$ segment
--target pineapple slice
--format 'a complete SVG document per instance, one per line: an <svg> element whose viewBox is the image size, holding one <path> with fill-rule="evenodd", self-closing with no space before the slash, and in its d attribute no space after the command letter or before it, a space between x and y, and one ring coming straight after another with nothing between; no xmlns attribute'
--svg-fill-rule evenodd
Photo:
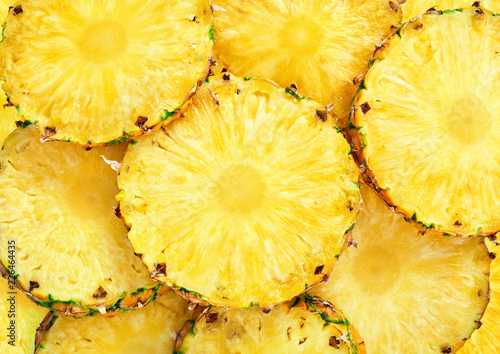
<svg viewBox="0 0 500 354"><path fill-rule="evenodd" d="M397 0L403 5L401 5L403 13L403 21L405 22L415 17L420 15L430 9L433 8L440 10L453 9L468 7L474 2L470 0ZM497 0L483 0L480 5L494 12L500 12L500 2Z"/></svg>
<svg viewBox="0 0 500 354"><path fill-rule="evenodd" d="M41 330L50 324L53 317L49 310L34 303L21 292L15 288L15 283L13 277L8 280L0 278L0 292L1 296L0 303L0 327L2 331L2 338L0 341L0 352L12 354L30 354L34 352L36 344L37 333L37 329L42 322Z"/></svg>
<svg viewBox="0 0 500 354"><path fill-rule="evenodd" d="M377 43L386 37L391 31L391 26L398 28L401 18L401 9L395 0L367 0L345 1L319 0L264 0L251 2L228 0L212 0L217 7L214 15L215 29L214 34L216 42L215 57L219 64L235 74L248 77L255 76L273 80L284 87L295 83L303 95L309 96L324 105L333 104L333 112L337 118L336 123L340 126L346 126L350 104L355 92L354 79L367 68L369 58Z"/></svg>
<svg viewBox="0 0 500 354"><path fill-rule="evenodd" d="M365 346L359 335L343 314L327 302L306 295L291 302L277 306L267 312L254 308L236 309L208 308L196 321L192 320L187 322L177 340L175 354L194 353L324 353L328 352L341 353L366 353Z"/></svg>
<svg viewBox="0 0 500 354"><path fill-rule="evenodd" d="M189 97L208 73L213 47L212 15L209 0L110 0L102 1L74 0L70 1L50 0L27 0L12 7L7 17L4 32L5 39L0 47L0 75L5 81L4 88L10 99L27 119L36 121L45 138L70 141L88 145L112 144L128 140L132 136L143 134L166 120L175 118L184 110Z"/></svg>
<svg viewBox="0 0 500 354"><path fill-rule="evenodd" d="M500 146L500 86L500 18L478 6L467 9L428 13L406 24L374 54L371 68L366 75L358 93L350 126L353 150L367 178L375 185L381 197L422 231L436 234L469 235L491 235L500 230L500 161L498 157Z"/></svg>
<svg viewBox="0 0 500 354"><path fill-rule="evenodd" d="M500 249L500 245L487 240L486 243L490 252L497 257L491 262L490 288L490 300L485 313L481 320L482 324L480 328L475 331L470 339L466 342L464 347L460 351L461 354L495 353L499 353L500 349L500 339L498 335L500 331Z"/></svg>
<svg viewBox="0 0 500 354"><path fill-rule="evenodd" d="M8 13L9 9L9 7L16 3L16 0L0 0L0 14L1 20L5 19Z"/></svg>
<svg viewBox="0 0 500 354"><path fill-rule="evenodd" d="M268 306L291 299L327 276L345 245L346 235L355 221L359 208L358 172L349 153L350 149L341 133L337 132L326 109L313 101L301 98L293 89L285 90L266 80L260 79L245 80L225 73L210 78L208 83L201 86L184 118L151 135L138 139L137 144L129 147L120 170L118 199L125 222L130 227L129 236L136 253L140 254L156 280L162 281L193 300L228 307Z"/></svg>
<svg viewBox="0 0 500 354"><path fill-rule="evenodd" d="M16 108L12 104L8 102L7 97L4 92L0 88L0 149L3 144L5 140L16 128L16 121L20 121L22 119L17 112Z"/></svg>
<svg viewBox="0 0 500 354"><path fill-rule="evenodd" d="M117 184L117 173L102 159L119 160L123 157L125 145L98 148L88 151L78 145L61 142L41 143L37 126L32 126L14 131L5 142L4 150L0 152L0 257L4 276L11 272L17 275L17 285L32 296L39 304L77 316L100 311L134 307L147 301L167 289L149 279L149 274L139 258L135 256L127 236L127 231L121 220L113 214ZM16 247L13 266L7 248L13 241Z"/></svg>
<svg viewBox="0 0 500 354"><path fill-rule="evenodd" d="M193 312L188 309L188 304L184 299L173 292L169 292L147 306L132 312L118 314L110 319L99 314L93 317L79 318L64 316L58 316L53 325L45 334L45 339L41 344L37 353L80 353L103 354L113 353L130 354L142 353L155 354L172 353L174 349L174 342L177 333L191 316Z"/></svg>
<svg viewBox="0 0 500 354"><path fill-rule="evenodd" d="M488 277L490 260L483 238L463 238L422 235L412 226L395 213L391 212L369 187L363 184L361 191L363 202L362 210L352 235L359 246L348 248L343 254L333 270L329 281L312 288L309 293L335 303L356 327L366 344L367 353L452 353L459 349L476 328L487 305L489 292Z"/></svg>

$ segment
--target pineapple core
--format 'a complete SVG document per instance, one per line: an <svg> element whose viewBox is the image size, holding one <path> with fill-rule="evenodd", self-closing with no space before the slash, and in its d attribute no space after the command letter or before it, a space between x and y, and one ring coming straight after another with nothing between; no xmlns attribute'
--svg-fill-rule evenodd
<svg viewBox="0 0 500 354"><path fill-rule="evenodd" d="M262 179L261 173L253 167L241 164L235 164L227 168L220 176L220 180L215 182L215 189L218 201L225 210L232 212L247 213L260 207L264 200L266 188L266 184Z"/></svg>
<svg viewBox="0 0 500 354"><path fill-rule="evenodd" d="M279 35L279 39L281 42L281 48L287 48L295 55L301 55L301 57L306 57L318 51L319 46L322 42L321 25L306 16L298 16L291 19L283 24Z"/></svg>
<svg viewBox="0 0 500 354"><path fill-rule="evenodd" d="M127 45L128 39L126 32L122 25L118 23L110 21L100 21L91 25L85 30L78 43L78 45L84 58L94 63L103 63L111 61L119 57L124 52Z"/></svg>
<svg viewBox="0 0 500 354"><path fill-rule="evenodd" d="M473 144L482 140L484 133L488 128L491 123L491 114L482 100L478 97L474 95L469 97L468 95L457 100L452 106L446 119L448 124L444 125L444 127L448 128L448 135L452 138L456 139L459 143L466 144Z"/></svg>

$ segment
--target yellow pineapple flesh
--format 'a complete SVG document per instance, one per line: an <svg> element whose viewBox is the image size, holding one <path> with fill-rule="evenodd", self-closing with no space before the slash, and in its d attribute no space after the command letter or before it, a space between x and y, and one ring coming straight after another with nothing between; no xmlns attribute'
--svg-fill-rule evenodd
<svg viewBox="0 0 500 354"><path fill-rule="evenodd" d="M278 0L246 1L216 0L212 3L218 6L214 12L215 56L219 66L225 67L234 74L249 77L254 76L272 80L285 87L295 83L303 95L311 97L324 105L333 104L333 112L337 118L336 123L342 127L346 125L350 104L355 91L354 79L367 68L369 58L376 45L390 33L392 26L398 27L401 19L401 10L396 1L382 0L333 1L329 0Z"/></svg>
<svg viewBox="0 0 500 354"><path fill-rule="evenodd" d="M193 300L229 307L268 306L288 300L325 278L332 268L346 241L346 235L356 219L359 200L358 172L349 153L350 149L343 136L334 127L328 112L318 103L301 97L293 90L285 90L266 80L258 79L247 80L226 73L211 78L199 90L183 118L163 127L160 131L138 139L136 144L129 147L120 170L118 199L125 222L130 227L129 236L136 253L140 254L155 279L166 283Z"/></svg>
<svg viewBox="0 0 500 354"><path fill-rule="evenodd" d="M363 202L361 212L352 234L358 246L348 248L342 255L335 267L328 282L313 287L309 293L335 303L356 327L366 344L367 353L452 353L459 349L476 328L488 303L489 289L488 276L490 260L483 238L465 238L422 235L411 225L405 222L402 217L389 210L369 186L363 185L361 191Z"/></svg>
<svg viewBox="0 0 500 354"><path fill-rule="evenodd" d="M478 6L462 10L429 13L406 24L373 55L371 68L366 75L357 96L350 124L353 150L367 178L373 183L384 200L424 232L465 236L470 235L493 235L500 229L500 188L497 182L500 178L500 161L497 156L500 149L500 55L500 17Z"/></svg>
<svg viewBox="0 0 500 354"><path fill-rule="evenodd" d="M500 353L500 339L498 335L500 331L500 246L496 243L486 240L488 250L492 253L492 257L497 257L492 260L490 270L490 300L485 313L481 320L481 326L477 329L466 343L459 353L464 354L468 354L489 353L493 354Z"/></svg>
<svg viewBox="0 0 500 354"><path fill-rule="evenodd" d="M12 271L6 244L15 242L17 285L42 305L74 315L80 315L132 307L145 303L162 291L161 286L151 280L146 268L134 253L127 236L127 231L122 221L114 215L115 197L118 192L117 173L104 159L113 165L122 159L126 145L96 148L89 151L78 145L61 142L41 142L41 135L35 125L14 131L5 142L4 150L0 152L0 257L3 273Z"/></svg>
<svg viewBox="0 0 500 354"><path fill-rule="evenodd" d="M15 288L15 282L6 280L0 277L0 293L2 296L0 300L0 325L3 333L0 342L0 352L11 354L32 354L35 349L35 343L37 334L37 330L44 318L48 317L52 318L48 309L37 305L25 296L22 292Z"/></svg>
<svg viewBox="0 0 500 354"><path fill-rule="evenodd" d="M4 33L5 38L0 46L0 77L5 80L3 87L10 99L27 119L35 121L48 139L71 141L88 145L113 144L147 132L163 121L177 117L185 107L185 103L199 83L207 75L213 48L212 33L212 16L209 0L125 0L110 0L102 1L74 0L69 2L54 0L27 0L12 7L7 17Z"/></svg>
<svg viewBox="0 0 500 354"><path fill-rule="evenodd" d="M15 107L7 101L7 97L4 92L0 88L0 147L2 146L5 140L16 128L16 122L22 119L18 113Z"/></svg>
<svg viewBox="0 0 500 354"><path fill-rule="evenodd" d="M181 333L176 345L176 354L201 353L325 353L366 353L363 342L356 330L342 314L330 304L317 298L305 296L291 302L279 305L267 312L255 308L237 309L209 308L195 320L187 322Z"/></svg>
<svg viewBox="0 0 500 354"><path fill-rule="evenodd" d="M188 309L188 304L184 299L172 292L168 292L146 306L137 310L118 314L109 319L99 314L92 317L76 318L58 315L52 327L45 333L45 337L36 353L76 353L107 354L111 353L130 354L144 353L155 354L172 353L174 349L174 342L177 333L191 316L192 311Z"/></svg>

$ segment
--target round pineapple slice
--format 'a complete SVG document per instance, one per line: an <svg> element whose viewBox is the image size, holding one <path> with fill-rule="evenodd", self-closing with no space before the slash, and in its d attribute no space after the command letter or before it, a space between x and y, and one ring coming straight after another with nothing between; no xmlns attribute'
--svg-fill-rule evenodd
<svg viewBox="0 0 500 354"><path fill-rule="evenodd" d="M184 323L191 317L192 313L188 308L187 302L181 297L170 291L148 305L132 312L120 313L110 318L103 317L99 314L91 317L79 318L64 316L58 316L53 325L45 334L45 339L41 344L37 353L88 353L97 354L120 353L128 353L132 354L141 353L155 354L172 353L177 332L181 330Z"/></svg>
<svg viewBox="0 0 500 354"><path fill-rule="evenodd" d="M291 302L279 305L267 312L254 308L236 309L208 308L196 321L192 320L187 322L176 341L176 353L293 353L366 353L364 344L358 333L341 312L337 310L330 304L319 299L308 296L303 296Z"/></svg>
<svg viewBox="0 0 500 354"><path fill-rule="evenodd" d="M358 172L349 153L350 149L340 132L336 131L326 110L314 101L300 98L295 91L285 90L266 80L254 79L247 81L224 72L221 76L210 77L209 82L200 87L184 117L153 134L142 138L134 145L129 147L120 170L118 199L125 222L130 227L129 236L136 253L141 254L154 279L164 282L194 301L229 307L268 306L288 300L327 277L345 244L347 234L355 221L359 208Z"/></svg>
<svg viewBox="0 0 500 354"><path fill-rule="evenodd" d="M79 145L60 142L41 143L36 125L14 131L5 142L4 150L0 152L0 252L3 274L16 273L17 285L40 304L75 316L134 307L148 301L167 288L152 281L146 268L134 253L127 236L127 231L122 221L113 214L117 188L117 173L103 160L118 161L124 156L125 145L98 148L88 151ZM7 245L15 244L15 255L9 254Z"/></svg>
<svg viewBox="0 0 500 354"><path fill-rule="evenodd" d="M403 13L403 21L405 22L411 19L424 13L428 10L432 8L440 10L453 9L463 8L471 6L471 4L474 2L470 0L398 0L401 5ZM500 2L497 0L481 0L481 6L486 8L494 12L500 12Z"/></svg>
<svg viewBox="0 0 500 354"><path fill-rule="evenodd" d="M335 303L356 327L361 337L365 340L367 353L403 353L407 354L436 353L455 353L478 326L488 303L489 293L488 275L490 260L483 238L462 238L420 234L413 226L407 223L398 215L390 211L369 187L362 185L361 192L363 201L362 210L352 234L358 246L348 248L340 258L331 275L330 280L311 289L309 293Z"/></svg>
<svg viewBox="0 0 500 354"><path fill-rule="evenodd" d="M266 0L249 2L229 0L213 0L216 6L214 14L215 29L214 34L216 42L215 56L220 66L225 67L234 74L248 77L255 76L272 80L285 87L295 83L303 95L309 96L324 105L333 104L332 110L337 118L336 123L342 127L346 127L350 104L355 92L355 84L353 80L368 67L368 61L376 45L390 33L391 27L398 28L401 18L401 9L396 0L367 0L351 1L313 0Z"/></svg>
<svg viewBox="0 0 500 354"><path fill-rule="evenodd" d="M470 339L466 342L464 347L460 351L461 354L495 353L500 349L500 339L498 335L500 327L500 245L486 240L487 247L492 254L492 258L496 256L491 263L490 278L490 300L485 313L481 320L481 326L473 334Z"/></svg>
<svg viewBox="0 0 500 354"><path fill-rule="evenodd" d="M5 140L16 128L16 122L22 119L18 113L16 109L7 99L7 97L4 92L0 88L0 147L2 147Z"/></svg>
<svg viewBox="0 0 500 354"><path fill-rule="evenodd" d="M0 292L1 296L0 303L0 326L3 332L0 342L0 353L18 354L33 353L36 347L37 331L38 327L43 332L44 328L50 324L53 317L49 310L34 303L15 287L15 283L14 278L4 279L0 277ZM43 326L39 325L43 322Z"/></svg>
<svg viewBox="0 0 500 354"><path fill-rule="evenodd" d="M213 46L212 15L209 0L114 0L100 1L76 0L67 2L56 0L27 0L12 7L6 20L3 43L0 47L0 75L5 81L4 88L10 99L27 119L36 121L46 138L76 142L87 145L112 144L122 142L148 131L168 119L175 119L185 108L187 100L208 73Z"/></svg>
<svg viewBox="0 0 500 354"><path fill-rule="evenodd" d="M422 231L437 234L490 236L500 230L500 186L497 182L500 178L500 162L497 151L500 151L500 90L500 18L478 7L461 10L428 13L406 24L374 54L371 68L366 75L356 99L350 126L353 150L367 179L373 183L381 197Z"/></svg>

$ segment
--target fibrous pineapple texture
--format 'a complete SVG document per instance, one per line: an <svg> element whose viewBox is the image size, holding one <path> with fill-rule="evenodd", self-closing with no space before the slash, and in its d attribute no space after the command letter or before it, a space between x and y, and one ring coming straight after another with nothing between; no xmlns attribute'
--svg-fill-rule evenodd
<svg viewBox="0 0 500 354"><path fill-rule="evenodd" d="M26 128L17 130L6 140L4 150L0 152L0 245L0 257L4 274L13 271L17 276L17 286L30 293L39 304L75 315L116 310L120 308L129 308L145 303L163 289L149 278L149 274L139 258L135 256L127 236L127 231L121 220L113 214L117 187L117 173L103 160L118 161L122 159L126 146L101 147L88 151L78 145L61 142L42 143L36 126L32 125ZM7 247L15 242L15 263L13 267Z"/></svg>
<svg viewBox="0 0 500 354"><path fill-rule="evenodd" d="M17 112L15 107L7 101L7 98L4 92L0 88L0 147L2 146L5 140L16 128L16 122L21 120L21 116Z"/></svg>
<svg viewBox="0 0 500 354"><path fill-rule="evenodd" d="M328 275L345 244L346 236L357 217L359 202L358 172L349 153L350 149L343 137L333 126L328 112L314 101L303 99L293 90L285 90L266 80L256 79L246 80L224 73L201 86L184 118L151 135L138 139L136 144L129 147L120 170L119 185L121 191L118 197L124 219L130 228L129 237L136 252L141 255L153 278L166 283L188 297L221 306L236 307L258 306L265 307L291 299Z"/></svg>
<svg viewBox="0 0 500 354"><path fill-rule="evenodd" d="M208 0L99 0L93 1L27 0L12 7L6 20L3 43L0 47L0 75L5 81L4 88L12 103L19 106L21 112L26 118L37 122L45 137L57 140L68 140L88 145L109 144L127 140L132 136L140 135L164 121L178 116L185 107L185 102L197 86L197 82L207 75L213 44L211 37L212 15Z"/></svg>
<svg viewBox="0 0 500 354"><path fill-rule="evenodd" d="M177 341L177 354L192 353L339 353L366 353L365 347L362 340L354 328L342 314L330 304L319 299L315 299L305 296L275 307L267 313L255 308L239 309L224 309L215 307L207 309L198 319L187 322Z"/></svg>
<svg viewBox="0 0 500 354"><path fill-rule="evenodd" d="M500 339L498 335L500 328L500 245L487 240L486 243L489 250L494 258L491 263L490 276L490 300L485 313L481 320L481 324L480 328L476 330L460 351L461 354L467 354L490 353L495 354L500 352Z"/></svg>
<svg viewBox="0 0 500 354"><path fill-rule="evenodd" d="M348 248L335 266L329 281L311 288L310 294L318 296L336 304L356 327L365 342L368 353L404 353L408 354L435 353L455 353L477 327L488 303L489 292L488 277L490 258L482 238L463 238L421 234L411 225L405 222L402 217L389 210L370 188L364 185L361 189L363 203L361 213L352 234L358 246Z"/></svg>
<svg viewBox="0 0 500 354"><path fill-rule="evenodd" d="M399 0L403 11L403 21L405 22L424 13L428 10L432 8L439 10L456 9L468 7L472 5L474 1L468 0L406 0L408 1ZM493 12L500 12L500 2L497 0L481 0L481 6L488 9Z"/></svg>
<svg viewBox="0 0 500 354"><path fill-rule="evenodd" d="M498 159L500 126L500 18L479 7L473 7L464 10L428 13L405 25L373 55L371 68L365 77L358 94L350 124L353 150L366 178L375 184L380 196L422 231L436 234L473 235L490 235L500 230L500 186L497 182L500 177L500 163Z"/></svg>
<svg viewBox="0 0 500 354"><path fill-rule="evenodd" d="M11 278L10 284L6 279L0 278L0 294L2 294L0 301L0 325L3 332L0 342L0 352L11 354L32 354L35 349L35 344L37 336L37 330L42 322L46 323L40 328L40 337L44 327L49 324L53 316L50 314L48 309L37 305L29 299L21 292L15 288L14 283Z"/></svg>
<svg viewBox="0 0 500 354"><path fill-rule="evenodd" d="M174 349L174 342L177 333L191 316L192 312L188 308L187 302L181 297L172 292L170 292L161 296L155 301L140 309L131 312L121 313L109 318L99 315L83 318L75 318L58 315L53 325L45 334L45 339L41 344L37 353L75 353L106 354L110 353L131 354L143 353L156 354L172 353Z"/></svg>
<svg viewBox="0 0 500 354"><path fill-rule="evenodd" d="M257 0L247 1L215 0L214 4L218 6L214 12L215 22L216 58L219 66L225 67L234 74L248 77L255 76L273 80L285 87L295 83L303 95L310 96L324 105L333 104L333 111L337 119L336 123L342 126L346 125L350 104L355 91L354 79L368 66L368 61L376 45L390 33L391 26L398 27L401 19L401 10L397 1L381 0L353 0L343 1L321 0Z"/></svg>

